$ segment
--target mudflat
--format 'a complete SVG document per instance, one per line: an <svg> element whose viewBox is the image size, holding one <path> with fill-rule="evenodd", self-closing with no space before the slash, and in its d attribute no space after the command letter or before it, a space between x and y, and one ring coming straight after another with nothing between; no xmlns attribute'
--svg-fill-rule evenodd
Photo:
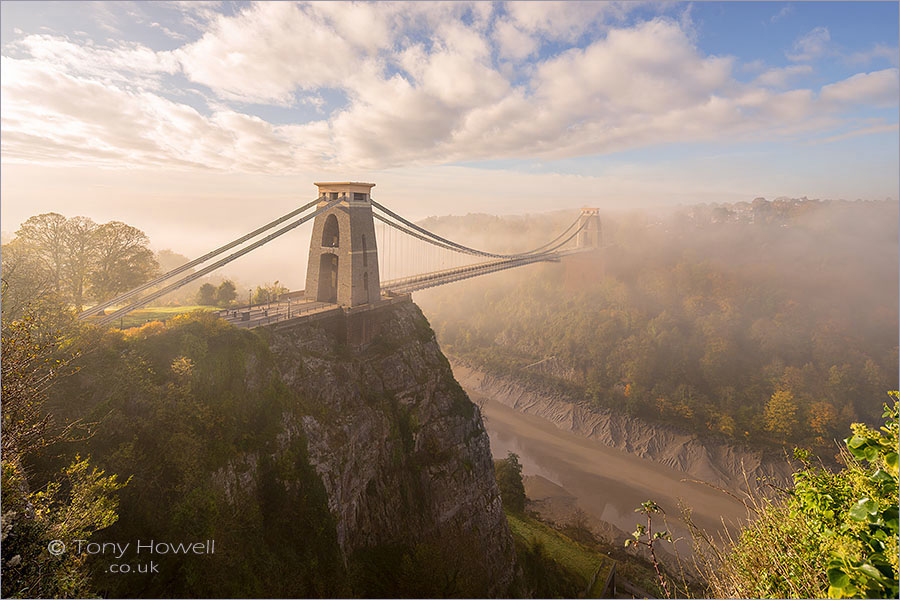
<svg viewBox="0 0 900 600"><path fill-rule="evenodd" d="M469 390L473 400L483 401L482 411L494 458L502 458L514 451L520 458L525 475L539 475L559 486L577 499L577 504L590 518L602 520L626 532L632 531L640 518L634 511L643 501L653 500L663 508L667 516L669 530L680 536L687 535L687 529L679 520L679 502L691 508L694 522L711 534L720 533L746 519L747 510L740 502L724 493L701 484L685 481L692 476L652 461L640 458L560 429L545 419L518 411L490 398L480 397Z"/></svg>

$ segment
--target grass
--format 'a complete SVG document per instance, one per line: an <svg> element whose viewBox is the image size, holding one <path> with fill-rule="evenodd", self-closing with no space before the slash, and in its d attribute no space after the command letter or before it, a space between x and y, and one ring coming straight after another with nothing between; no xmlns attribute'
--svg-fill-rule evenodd
<svg viewBox="0 0 900 600"><path fill-rule="evenodd" d="M124 316L119 322L119 328L124 329L144 325L145 323L153 321L161 321L169 319L179 314L187 313L199 310L204 311L210 311L219 310L219 308L214 306L194 305L183 306L147 307L136 310Z"/></svg>
<svg viewBox="0 0 900 600"><path fill-rule="evenodd" d="M589 548L547 525L528 516L506 512L511 533L522 540L532 548L537 542L542 546L544 554L555 561L564 568L581 578L585 587L597 575L593 585L585 596L595 598L601 597L607 576L614 563L611 559Z"/></svg>

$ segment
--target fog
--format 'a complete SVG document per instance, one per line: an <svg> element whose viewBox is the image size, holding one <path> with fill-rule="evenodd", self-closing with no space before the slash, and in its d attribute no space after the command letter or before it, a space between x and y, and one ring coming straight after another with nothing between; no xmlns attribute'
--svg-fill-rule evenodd
<svg viewBox="0 0 900 600"><path fill-rule="evenodd" d="M526 365L553 356L560 372L547 374L551 384L573 385L596 403L711 434L766 443L804 443L824 451L852 420L878 420L886 391L897 387L898 297L898 206L897 202L828 202L782 199L770 202L759 199L751 203L688 206L650 211L602 211L603 249L593 255L566 258L560 263L538 264L416 293L414 297L431 321L445 350L497 370L522 374ZM564 228L577 213L565 211L538 216L501 218L476 215L428 220L428 227L439 233L495 250L532 248ZM790 392L788 423L778 424L767 403L777 390Z"/></svg>

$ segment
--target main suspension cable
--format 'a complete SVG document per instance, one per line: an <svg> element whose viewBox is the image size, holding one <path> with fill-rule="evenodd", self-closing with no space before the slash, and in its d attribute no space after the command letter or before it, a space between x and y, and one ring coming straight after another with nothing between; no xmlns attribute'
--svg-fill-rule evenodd
<svg viewBox="0 0 900 600"><path fill-rule="evenodd" d="M177 281L170 284L161 289L98 320L98 324L107 324L124 315L151 302L156 299L203 276L216 269L252 251L306 222L343 201L342 199L335 199L319 208L313 212L255 242L247 247L229 255L210 265Z"/></svg>
<svg viewBox="0 0 900 600"><path fill-rule="evenodd" d="M394 219L407 226L429 237L442 243L453 247L456 251L476 255L498 258L509 258L532 255L553 243L552 241L538 248L523 253L505 254L492 253L471 248L462 245L437 235L425 229L406 219L375 201L371 200L372 205ZM571 229L572 225L566 230ZM560 235L555 239L559 239Z"/></svg>
<svg viewBox="0 0 900 600"><path fill-rule="evenodd" d="M210 259L232 248L241 244L307 210L318 203L319 198L241 237L202 256L176 268L152 280L134 288L112 299L85 310L77 316L80 320L94 315L113 305L128 299L154 286Z"/></svg>

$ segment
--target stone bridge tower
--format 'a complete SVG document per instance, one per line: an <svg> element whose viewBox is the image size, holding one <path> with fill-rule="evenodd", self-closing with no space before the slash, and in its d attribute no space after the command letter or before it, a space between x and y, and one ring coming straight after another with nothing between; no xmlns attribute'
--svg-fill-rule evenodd
<svg viewBox="0 0 900 600"><path fill-rule="evenodd" d="M353 182L315 183L319 190L319 207L335 199L342 199L340 203L316 217L314 221L308 261L306 285L306 297L311 300L335 303L348 307L377 302L380 298L380 284L375 233L371 201L371 189L376 184Z"/></svg>
<svg viewBox="0 0 900 600"><path fill-rule="evenodd" d="M600 248L602 236L601 223L599 216L599 209L595 208L582 208L577 227L581 227L584 223L584 228L579 231L576 240L578 248Z"/></svg>

